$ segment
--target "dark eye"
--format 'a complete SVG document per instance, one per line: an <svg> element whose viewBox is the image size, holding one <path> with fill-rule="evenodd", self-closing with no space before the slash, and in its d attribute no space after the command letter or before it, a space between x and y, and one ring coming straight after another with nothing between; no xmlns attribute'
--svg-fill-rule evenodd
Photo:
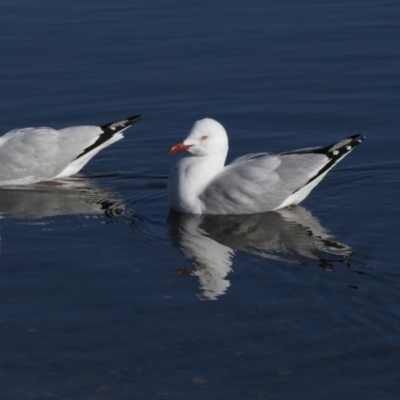
<svg viewBox="0 0 400 400"><path fill-rule="evenodd" d="M208 136L204 135L206 136L202 136L201 139L202 140L207 140L208 138Z"/></svg>

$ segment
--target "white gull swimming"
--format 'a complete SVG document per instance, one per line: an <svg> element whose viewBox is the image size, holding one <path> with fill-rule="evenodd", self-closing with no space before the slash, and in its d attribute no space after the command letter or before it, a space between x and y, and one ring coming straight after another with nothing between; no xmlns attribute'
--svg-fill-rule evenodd
<svg viewBox="0 0 400 400"><path fill-rule="evenodd" d="M235 160L225 167L228 150L228 137L223 125L212 119L206 118L196 122L186 139L170 148L170 154L186 150L190 153L181 159L172 167L168 184L168 193L171 207L178 211L191 214L249 214L275 210L300 203L324 177L328 171L365 139L363 135L354 135L329 146L296 150L282 153L276 155L267 153L249 154Z"/></svg>
<svg viewBox="0 0 400 400"><path fill-rule="evenodd" d="M122 120L100 126L76 126L58 130L46 127L17 129L11 131L0 137L0 186L11 185L21 185L67 177L75 174L80 171L89 160L102 149L123 138L122 132L136 122L140 120L140 116L136 115Z"/></svg>

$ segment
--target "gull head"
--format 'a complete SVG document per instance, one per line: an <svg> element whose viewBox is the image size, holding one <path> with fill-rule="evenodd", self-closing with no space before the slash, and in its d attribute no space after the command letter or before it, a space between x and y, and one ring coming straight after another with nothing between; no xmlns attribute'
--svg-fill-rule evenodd
<svg viewBox="0 0 400 400"><path fill-rule="evenodd" d="M171 154L186 150L195 156L223 155L226 156L228 149L228 139L227 134L223 126L218 122L210 118L206 118L201 120L196 121L189 134L184 141L173 146L169 149L169 154Z"/></svg>

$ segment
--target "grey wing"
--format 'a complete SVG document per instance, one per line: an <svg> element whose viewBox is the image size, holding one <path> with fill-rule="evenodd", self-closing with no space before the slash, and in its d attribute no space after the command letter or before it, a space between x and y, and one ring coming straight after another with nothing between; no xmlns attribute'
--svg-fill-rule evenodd
<svg viewBox="0 0 400 400"><path fill-rule="evenodd" d="M272 210L278 207L288 197L294 192L303 186L319 172L328 161L328 157L322 154L309 153L299 154L289 154L273 155L264 153L245 156L236 160L228 166L208 185L200 196L207 213L213 214L248 213L254 213Z"/></svg>
<svg viewBox="0 0 400 400"><path fill-rule="evenodd" d="M74 127L65 129L58 131L51 128L28 128L16 130L9 132L0 138L0 184L9 184L30 183L53 178L78 156L86 147L94 143L102 131L99 127L89 127Z"/></svg>

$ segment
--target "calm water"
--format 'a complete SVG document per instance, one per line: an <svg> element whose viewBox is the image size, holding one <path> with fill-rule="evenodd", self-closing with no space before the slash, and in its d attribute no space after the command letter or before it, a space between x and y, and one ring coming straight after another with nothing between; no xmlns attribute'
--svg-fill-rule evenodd
<svg viewBox="0 0 400 400"><path fill-rule="evenodd" d="M395 399L399 398L400 316L399 216L396 203L399 198L400 8L398 1L265 1L198 2L170 1L56 2L48 0L4 0L0 8L0 69L1 123L3 132L19 127L99 124L140 113L144 120L127 131L126 138L101 153L75 178L59 186L45 184L0 190L0 294L0 399L339 399ZM171 214L165 193L169 168L176 158L165 154L171 145L184 138L194 121L209 115L224 124L230 136L230 159L251 151L278 151L329 144L350 134L364 133L369 139L334 169L302 205L283 212L243 217L202 217Z"/></svg>

